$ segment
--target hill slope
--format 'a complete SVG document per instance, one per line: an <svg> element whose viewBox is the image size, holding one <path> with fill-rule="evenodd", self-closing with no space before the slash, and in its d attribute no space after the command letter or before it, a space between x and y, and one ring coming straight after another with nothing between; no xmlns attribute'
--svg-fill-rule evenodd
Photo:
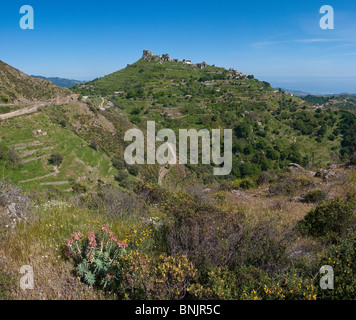
<svg viewBox="0 0 356 320"><path fill-rule="evenodd" d="M25 103L37 101L47 101L51 100L54 101L66 98L72 94L68 89L58 87L48 80L40 79L35 79L12 67L0 60L0 103Z"/></svg>
<svg viewBox="0 0 356 320"><path fill-rule="evenodd" d="M353 114L341 112L334 108L314 109L312 104L297 97L292 97L279 90L275 90L266 82L257 80L252 76L246 76L233 69L228 70L204 64L193 64L189 61L170 59L168 55L156 56L146 50L141 59L123 69L88 83L75 86L73 90L86 96L95 97L103 96L115 106L109 111L128 117L131 122L145 130L147 120L156 120L157 130L164 128L171 128L175 130L182 128L217 128L234 130L233 145L234 156L232 178L240 178L255 176L264 171L282 168L292 161L307 167L320 166L346 159L355 149L355 142L345 136L349 136L356 124ZM211 169L203 166L190 166L189 169L195 171L196 175L206 182L211 181ZM345 122L350 123L345 127Z"/></svg>

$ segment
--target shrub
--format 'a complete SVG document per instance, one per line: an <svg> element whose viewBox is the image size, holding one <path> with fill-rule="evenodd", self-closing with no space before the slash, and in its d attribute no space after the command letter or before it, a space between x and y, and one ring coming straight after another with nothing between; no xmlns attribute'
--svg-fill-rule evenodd
<svg viewBox="0 0 356 320"><path fill-rule="evenodd" d="M276 181L272 183L269 189L269 193L272 195L291 195L296 194L297 191L302 188L309 187L313 186L314 184L313 180L309 177L305 176L295 176L289 173L283 173L278 177Z"/></svg>
<svg viewBox="0 0 356 320"><path fill-rule="evenodd" d="M156 259L152 259L146 254L136 251L132 251L122 257L120 261L120 267L122 271L121 294L127 299L140 299L179 300L183 299L186 295L192 282L196 279L197 271L189 261L186 256L180 255L174 257L172 256L161 255Z"/></svg>
<svg viewBox="0 0 356 320"><path fill-rule="evenodd" d="M288 274L280 279L273 279L269 278L264 285L260 283L260 287L256 287L256 289L253 289L249 295L247 295L246 299L263 300L317 300L318 287L315 283L314 279L310 278L304 278L295 274Z"/></svg>
<svg viewBox="0 0 356 320"><path fill-rule="evenodd" d="M72 189L74 192L79 194L84 193L87 191L86 187L78 183L74 183L74 186L73 184Z"/></svg>
<svg viewBox="0 0 356 320"><path fill-rule="evenodd" d="M148 299L149 293L149 285L150 287L149 278L151 277L152 269L151 271L152 264L150 259L147 254L142 253L138 251L131 251L127 254L122 256L121 262L122 274L122 280L121 284L122 288L122 293L124 296L126 298L138 300L139 299Z"/></svg>
<svg viewBox="0 0 356 320"><path fill-rule="evenodd" d="M255 188L255 182L250 178L245 178L240 182L239 187L246 190L253 188L254 186Z"/></svg>
<svg viewBox="0 0 356 320"><path fill-rule="evenodd" d="M121 158L123 157L117 156L116 156L112 158L112 163L115 168L119 170L121 170L125 169L126 165L124 159Z"/></svg>
<svg viewBox="0 0 356 320"><path fill-rule="evenodd" d="M54 165L58 167L60 166L63 160L63 156L61 154L57 153L53 154L52 154L49 159L49 162Z"/></svg>
<svg viewBox="0 0 356 320"><path fill-rule="evenodd" d="M321 299L356 300L356 263L355 265L356 257L356 231L352 230L344 235L337 244L328 247L319 265L329 265L333 267L334 271L334 290L321 290L319 295Z"/></svg>
<svg viewBox="0 0 356 320"><path fill-rule="evenodd" d="M206 274L204 274L199 278L200 282L199 283L195 283L190 287L189 292L194 298L203 299L225 300L238 299L250 299L253 292L254 292L256 297L256 292L254 289L261 287L261 284L269 282L269 277L266 272L258 268L251 266L242 266L234 270L229 270L225 267L217 267L209 269Z"/></svg>
<svg viewBox="0 0 356 320"><path fill-rule="evenodd" d="M165 209L170 220L166 225L162 226L163 234L169 248L168 252L173 255L180 254L187 255L197 268L203 268L210 265L215 266L229 265L230 266L238 261L237 253L235 249L238 245L242 236L239 216L231 212L225 212L217 208L210 204L201 203L194 197L189 197L186 193L176 197L166 205Z"/></svg>
<svg viewBox="0 0 356 320"><path fill-rule="evenodd" d="M151 294L157 299L180 300L184 298L191 282L195 279L197 271L185 255L169 256L161 255L158 260L157 265L154 269L154 282L155 286Z"/></svg>
<svg viewBox="0 0 356 320"><path fill-rule="evenodd" d="M138 165L132 165L128 167L128 171L131 175L136 176L138 176L139 170L139 169Z"/></svg>
<svg viewBox="0 0 356 320"><path fill-rule="evenodd" d="M110 186L105 186L97 193L91 194L85 197L82 197L81 201L85 201L87 206L92 209L99 210L99 212L113 219L136 215L145 215L147 212L146 206L143 200L133 193L117 188Z"/></svg>
<svg viewBox="0 0 356 320"><path fill-rule="evenodd" d="M77 273L82 281L90 285L107 290L112 290L120 284L121 280L121 268L119 263L121 256L126 253L127 243L123 241L119 241L113 234L111 230L106 225L101 227L99 235L91 231L86 238L80 233L74 233L71 238L66 240L66 254L75 264Z"/></svg>
<svg viewBox="0 0 356 320"><path fill-rule="evenodd" d="M199 283L193 284L189 290L190 294L199 299L214 299L225 300L238 299L238 289L236 285L237 280L236 278L236 274L230 271L225 267L216 267L209 270L206 277L207 279L203 285Z"/></svg>
<svg viewBox="0 0 356 320"><path fill-rule="evenodd" d="M4 93L0 93L0 102L7 103L11 100L9 96L10 95L8 95Z"/></svg>
<svg viewBox="0 0 356 320"><path fill-rule="evenodd" d="M127 189L131 186L130 185L129 174L127 170L119 170L116 176L115 175L115 180L118 181L120 186Z"/></svg>
<svg viewBox="0 0 356 320"><path fill-rule="evenodd" d="M144 183L140 183L135 190L136 194L143 198L143 199L151 204L160 204L164 202L168 199L169 194L166 190L156 185Z"/></svg>
<svg viewBox="0 0 356 320"><path fill-rule="evenodd" d="M11 148L8 152L7 155L7 159L13 166L17 166L20 160L20 156L18 154L15 150L16 149Z"/></svg>
<svg viewBox="0 0 356 320"><path fill-rule="evenodd" d="M6 153L5 152L5 148L1 146L0 147L0 160L3 159L4 159Z"/></svg>
<svg viewBox="0 0 356 320"><path fill-rule="evenodd" d="M327 202L323 202L314 209L308 212L304 219L298 223L298 227L302 234L317 237L325 237L334 238L346 231L346 230L355 220L351 203L346 202L339 198L335 198Z"/></svg>
<svg viewBox="0 0 356 320"><path fill-rule="evenodd" d="M326 195L325 192L324 192L320 190L313 190L309 192L304 196L304 201L307 203L318 203L324 200L325 200Z"/></svg>

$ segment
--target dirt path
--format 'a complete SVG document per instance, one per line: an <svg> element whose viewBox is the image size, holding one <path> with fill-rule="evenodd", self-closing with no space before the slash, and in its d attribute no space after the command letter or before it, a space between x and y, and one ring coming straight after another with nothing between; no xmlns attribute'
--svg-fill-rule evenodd
<svg viewBox="0 0 356 320"><path fill-rule="evenodd" d="M12 118L18 116L26 114L29 114L37 112L41 107L53 106L62 105L70 102L65 102L57 103L51 102L53 103L40 103L29 106L12 112L0 115L0 120L4 120Z"/></svg>
<svg viewBox="0 0 356 320"><path fill-rule="evenodd" d="M23 164L34 161L41 160L47 157L50 157L50 154L46 154L48 155L44 155L39 157L31 158L23 160L20 161L20 164Z"/></svg>
<svg viewBox="0 0 356 320"><path fill-rule="evenodd" d="M19 181L19 183L23 183L39 180L49 177L53 176L57 176L57 175L59 172L58 168L55 165L54 168L55 172L48 174L44 176L38 177L33 178L21 181Z"/></svg>
<svg viewBox="0 0 356 320"><path fill-rule="evenodd" d="M23 153L23 157L29 156L32 155L37 152L49 150L53 150L55 148L53 147L44 147L46 148L32 150L28 151L26 151Z"/></svg>
<svg viewBox="0 0 356 320"><path fill-rule="evenodd" d="M25 183L29 182L43 179L48 177L55 176L58 174L55 172L44 176L34 178L21 181L18 182L21 183Z"/></svg>
<svg viewBox="0 0 356 320"><path fill-rule="evenodd" d="M171 168L169 167L161 167L159 171L158 180L158 185L160 185L161 186L163 181L165 177L169 172Z"/></svg>
<svg viewBox="0 0 356 320"><path fill-rule="evenodd" d="M72 181L60 181L56 182L48 182L40 183L41 186L50 185L63 185L72 183Z"/></svg>
<svg viewBox="0 0 356 320"><path fill-rule="evenodd" d="M0 115L0 120L4 120L12 118L18 116L26 114L28 114L32 113L37 112L40 105L36 105L28 107L18 110L5 114Z"/></svg>

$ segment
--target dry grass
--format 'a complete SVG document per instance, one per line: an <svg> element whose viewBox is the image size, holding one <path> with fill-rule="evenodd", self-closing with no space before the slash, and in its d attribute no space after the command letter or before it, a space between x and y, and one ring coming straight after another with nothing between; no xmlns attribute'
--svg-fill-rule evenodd
<svg viewBox="0 0 356 320"><path fill-rule="evenodd" d="M106 295L79 282L73 274L73 265L63 257L63 245L73 232L80 232L86 235L92 231L98 231L101 225L108 224L120 240L124 238L134 224L139 225L139 221L123 219L112 222L90 210L82 209L59 202L48 202L37 208L30 222L17 225L15 229L7 231L5 236L0 240L0 275L10 275L14 283L7 288L8 294L8 299L44 299L48 300L61 299L96 299L114 299L114 295ZM19 271L22 265L32 266L34 273L35 290L22 291L19 286L21 275Z"/></svg>

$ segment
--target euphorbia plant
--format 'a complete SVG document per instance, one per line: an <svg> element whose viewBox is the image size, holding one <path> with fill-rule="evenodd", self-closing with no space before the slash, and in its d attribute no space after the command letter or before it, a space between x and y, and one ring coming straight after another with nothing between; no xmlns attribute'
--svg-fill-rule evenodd
<svg viewBox="0 0 356 320"><path fill-rule="evenodd" d="M82 280L90 285L94 285L109 290L111 290L119 284L121 280L121 268L120 259L123 254L126 254L127 243L123 241L119 241L114 235L107 225L101 226L101 228L99 233L90 232L86 238L80 233L73 233L71 238L66 240L66 255L75 262L76 268L78 274Z"/></svg>

